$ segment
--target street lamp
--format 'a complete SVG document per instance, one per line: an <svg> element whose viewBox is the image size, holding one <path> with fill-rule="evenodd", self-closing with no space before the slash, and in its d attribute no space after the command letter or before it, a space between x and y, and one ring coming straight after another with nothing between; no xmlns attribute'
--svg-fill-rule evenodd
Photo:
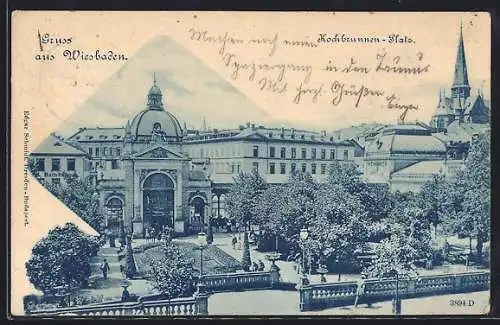
<svg viewBox="0 0 500 325"><path fill-rule="evenodd" d="M207 240L206 234L204 232L200 232L197 237L198 245L198 247L200 251L200 271L199 280L197 284L197 293L199 294L204 293L204 289L205 287L203 281L203 249L205 249L207 244L206 240Z"/></svg>
<svg viewBox="0 0 500 325"><path fill-rule="evenodd" d="M310 284L308 279L305 270L305 260L306 242L308 238L309 234L307 229L303 228L300 232L300 238L302 242L302 262L300 279L300 283L302 286Z"/></svg>

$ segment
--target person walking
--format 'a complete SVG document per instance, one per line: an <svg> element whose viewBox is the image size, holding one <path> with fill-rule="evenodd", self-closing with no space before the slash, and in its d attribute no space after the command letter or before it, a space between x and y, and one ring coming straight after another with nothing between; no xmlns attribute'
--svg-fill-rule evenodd
<svg viewBox="0 0 500 325"><path fill-rule="evenodd" d="M234 250L236 249L236 245L238 240L237 239L235 235L233 235L232 238L232 246Z"/></svg>
<svg viewBox="0 0 500 325"><path fill-rule="evenodd" d="M104 279L107 279L107 275L110 270L109 264L108 263L106 259L104 259L102 265L101 263L101 267L100 267L103 274Z"/></svg>
<svg viewBox="0 0 500 325"><path fill-rule="evenodd" d="M150 240L150 236L149 227L146 227L145 230L145 235L146 241L148 244Z"/></svg>
<svg viewBox="0 0 500 325"><path fill-rule="evenodd" d="M156 237L156 231L154 227L151 227L151 231L150 235L154 244Z"/></svg>
<svg viewBox="0 0 500 325"><path fill-rule="evenodd" d="M261 262L263 261L259 259L258 262L258 271L264 271L265 266L263 262Z"/></svg>
<svg viewBox="0 0 500 325"><path fill-rule="evenodd" d="M354 303L354 308L358 308L357 307L360 297L364 294L365 286L365 276L366 275L362 274L360 279L358 282L357 290L356 291L356 295Z"/></svg>
<svg viewBox="0 0 500 325"><path fill-rule="evenodd" d="M242 242L241 233L239 233L238 236L238 250L241 250L242 248Z"/></svg>

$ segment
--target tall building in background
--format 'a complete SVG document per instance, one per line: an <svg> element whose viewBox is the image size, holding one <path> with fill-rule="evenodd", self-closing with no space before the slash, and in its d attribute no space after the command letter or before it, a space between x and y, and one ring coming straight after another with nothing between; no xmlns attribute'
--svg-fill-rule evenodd
<svg viewBox="0 0 500 325"><path fill-rule="evenodd" d="M471 88L469 82L466 56L463 37L463 30L461 25L460 30L452 87L451 85L451 96L447 97L444 89L439 89L439 96L437 108L429 124L439 132L444 131L452 124L487 124L490 120L490 104L489 100L485 99L480 89L474 94L471 95Z"/></svg>

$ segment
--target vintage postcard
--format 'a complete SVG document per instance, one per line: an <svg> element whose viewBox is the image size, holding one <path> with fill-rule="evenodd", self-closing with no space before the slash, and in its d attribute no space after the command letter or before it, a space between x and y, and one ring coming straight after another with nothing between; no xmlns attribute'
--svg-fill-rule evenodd
<svg viewBox="0 0 500 325"><path fill-rule="evenodd" d="M15 11L12 16L11 142L10 303L12 316L49 317L159 317L237 315L271 316L422 315L488 314L490 310L490 124L492 106L490 88L490 15L482 12L282 12L181 12Z"/></svg>

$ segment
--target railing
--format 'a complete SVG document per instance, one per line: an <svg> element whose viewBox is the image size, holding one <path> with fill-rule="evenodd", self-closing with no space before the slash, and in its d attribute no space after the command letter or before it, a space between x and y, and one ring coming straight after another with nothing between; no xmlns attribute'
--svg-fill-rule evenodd
<svg viewBox="0 0 500 325"><path fill-rule="evenodd" d="M273 288L277 286L279 279L279 275L278 271L261 271L257 272L233 273L208 275L203 277L203 282L207 291L211 293L229 291L236 291L256 289L264 289Z"/></svg>
<svg viewBox="0 0 500 325"><path fill-rule="evenodd" d="M196 295L192 297L182 298L177 298L169 300L165 300L141 301L141 299L137 302L120 302L120 301L89 305L64 308L60 308L48 310L35 310L27 313L28 316L96 316L102 317L105 316L159 316L179 316L208 315L207 304L208 295Z"/></svg>
<svg viewBox="0 0 500 325"><path fill-rule="evenodd" d="M490 279L490 272L472 272L464 273L422 276L417 279L401 279L396 283L396 279L369 279L365 281L365 287L363 292L359 299L360 303L374 302L379 301L389 300L395 297L397 287L399 296L403 298L409 298L423 296L428 296L441 294L480 291L489 289ZM353 304L355 299L358 286L358 282L342 282L338 283L329 283L315 284L304 286L299 289L300 299L300 307L301 311L315 310L345 305Z"/></svg>

